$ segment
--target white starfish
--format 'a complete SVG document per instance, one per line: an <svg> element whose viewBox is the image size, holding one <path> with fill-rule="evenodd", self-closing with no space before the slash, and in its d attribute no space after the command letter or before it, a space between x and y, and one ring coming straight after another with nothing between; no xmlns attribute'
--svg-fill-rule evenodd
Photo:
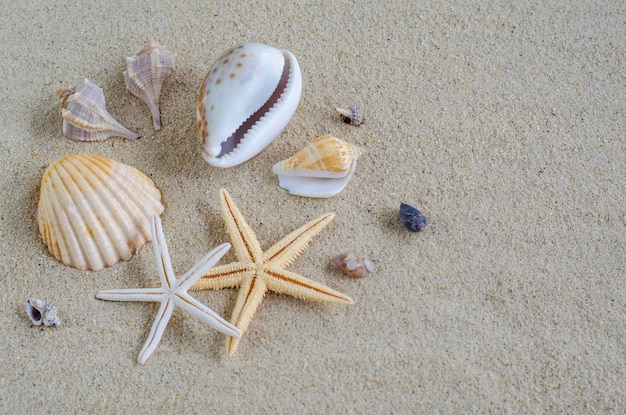
<svg viewBox="0 0 626 415"><path fill-rule="evenodd" d="M149 288L101 290L95 295L98 299L114 301L132 301L157 302L161 303L147 340L139 353L138 362L144 364L159 344L165 329L172 315L175 306L179 306L226 335L241 339L241 331L212 310L195 299L188 294L188 289L220 259L232 247L228 242L220 245L208 253L180 278L176 279L171 262L159 215L152 215L151 221L152 241L158 271L162 287Z"/></svg>

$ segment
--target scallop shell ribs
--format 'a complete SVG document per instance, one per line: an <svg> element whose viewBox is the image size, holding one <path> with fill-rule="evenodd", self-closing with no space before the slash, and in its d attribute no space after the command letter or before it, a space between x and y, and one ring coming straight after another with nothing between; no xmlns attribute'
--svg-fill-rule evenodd
<svg viewBox="0 0 626 415"><path fill-rule="evenodd" d="M43 240L51 253L61 262L79 269L99 270L123 260L127 260L151 238L150 220L151 214L161 214L164 208L161 202L161 194L150 178L135 168L103 157L83 154L75 154L60 158L49 166L43 174L38 211L39 228Z"/></svg>
<svg viewBox="0 0 626 415"><path fill-rule="evenodd" d="M174 71L176 55L163 48L164 47L154 40L150 39L145 43L144 47L133 56L126 58L127 62L127 69L124 73L125 82L128 90L148 105L151 113L155 130L161 130L161 125L159 103L160 94L162 85L167 77Z"/></svg>

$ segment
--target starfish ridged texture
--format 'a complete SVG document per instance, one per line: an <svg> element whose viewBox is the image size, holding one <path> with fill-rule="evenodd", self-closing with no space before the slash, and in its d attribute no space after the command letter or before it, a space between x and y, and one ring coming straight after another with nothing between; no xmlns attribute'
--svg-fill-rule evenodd
<svg viewBox="0 0 626 415"><path fill-rule="evenodd" d="M159 215L153 215L151 219L152 241L157 266L161 283L160 287L150 288L101 290L95 295L98 299L114 301L132 301L157 302L161 303L147 340L139 353L138 362L144 364L159 344L166 327L173 313L175 306L179 306L221 332L230 336L241 337L240 330L194 298L187 293L189 288L230 249L230 244L225 243L217 247L208 253L180 278L176 279L171 262Z"/></svg>
<svg viewBox="0 0 626 415"><path fill-rule="evenodd" d="M327 214L311 221L288 235L275 244L264 253L255 235L225 189L221 189L221 206L225 222L239 261L211 269L195 284L191 287L191 291L240 287L231 321L244 334L257 308L268 290L308 300L333 303L352 304L352 299L317 282L285 269L289 265L304 251L310 240L332 221L334 214ZM232 356L238 346L239 338L227 337L227 355Z"/></svg>

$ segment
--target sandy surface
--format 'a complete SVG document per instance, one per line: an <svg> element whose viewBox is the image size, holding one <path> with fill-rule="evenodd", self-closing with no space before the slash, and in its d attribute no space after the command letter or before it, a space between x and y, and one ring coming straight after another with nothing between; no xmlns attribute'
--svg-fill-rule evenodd
<svg viewBox="0 0 626 415"><path fill-rule="evenodd" d="M4 2L0 9L0 92L0 282L0 413L146 412L209 413L262 412L305 413L624 413L626 368L626 167L625 6L620 2L587 1L550 6L541 1L501 2L372 2L370 7L355 6L355 2L279 2L256 6L230 6L228 2L80 2ZM235 355L227 358L224 335L177 309L157 350L143 367L136 361L158 307L154 304L105 302L94 299L99 289L150 286L158 279L150 244L130 260L97 273L75 270L56 261L41 242L36 217L40 178L46 166L63 155L80 152L97 154L135 166L150 176L162 191L166 206L163 224L175 270L182 273L211 248L229 239L219 211L219 188L226 187L265 248L314 217L332 211L338 215L289 269L321 282L354 298L354 306L313 303L271 293L265 297ZM196 91L212 62L229 47L253 40L293 51L302 67L303 95L295 116L274 143L252 161L231 169L215 169L202 160L195 120ZM291 196L279 187L270 167L320 134L331 133L367 149L349 186L337 197L317 200ZM116 138L100 143L76 143L63 136L55 90L82 82L85 77L103 87L109 112L144 138L136 142ZM155 133L146 105L126 91L123 78L126 60L151 36L179 54L177 72L165 83L162 94L162 131ZM330 268L330 258L349 249L371 258L376 272L358 281L347 278ZM45 330L32 325L24 310L27 298L42 297L57 304L63 327ZM401 200L419 207L430 217L428 230L410 235L395 218ZM194 293L194 297L230 319L237 290ZM333 107L354 104L361 108L368 122L360 128L342 124ZM232 250L220 263L235 261Z"/></svg>

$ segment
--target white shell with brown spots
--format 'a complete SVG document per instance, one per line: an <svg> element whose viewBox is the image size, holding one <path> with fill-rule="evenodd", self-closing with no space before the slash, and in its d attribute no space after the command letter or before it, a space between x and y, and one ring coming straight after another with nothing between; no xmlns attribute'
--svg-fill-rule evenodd
<svg viewBox="0 0 626 415"><path fill-rule="evenodd" d="M296 59L292 53L262 44L250 43L232 48L215 61L204 80L200 89L197 112L198 127L203 145L203 157L210 164L217 167L232 167L247 161L262 151L277 137L291 119L299 103L302 86L301 72Z"/></svg>

